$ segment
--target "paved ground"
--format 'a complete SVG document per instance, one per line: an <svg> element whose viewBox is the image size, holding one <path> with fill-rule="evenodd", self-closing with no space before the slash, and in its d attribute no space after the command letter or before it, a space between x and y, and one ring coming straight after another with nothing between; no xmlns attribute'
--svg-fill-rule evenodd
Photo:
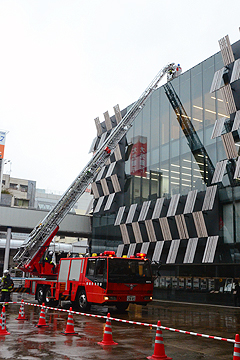
<svg viewBox="0 0 240 360"><path fill-rule="evenodd" d="M74 327L78 334L74 336L61 334L66 328L66 322L68 314L52 310L46 311L46 321L50 327L40 329L35 326L39 321L40 308L31 306L25 306L25 312L29 321L16 321L20 305L10 304L7 309L7 330L12 334L0 337L0 359L48 360L52 359L63 360L89 360L93 359L116 360L142 360L153 354L156 329L147 327L127 324L112 321L113 340L119 343L115 346L103 347L97 344L103 337L105 320L82 316L74 315ZM109 309L112 317L155 324L160 320L163 326L234 339L236 333L240 332L240 308L220 307L162 302L158 301L151 304L146 307L131 305L128 311L122 314L118 313L114 308ZM215 359L226 360L233 358L233 344L217 340L207 339L163 330L163 335L166 355L176 360L211 360ZM92 311L105 316L107 310L96 307ZM64 303L64 308L69 308L68 304Z"/></svg>

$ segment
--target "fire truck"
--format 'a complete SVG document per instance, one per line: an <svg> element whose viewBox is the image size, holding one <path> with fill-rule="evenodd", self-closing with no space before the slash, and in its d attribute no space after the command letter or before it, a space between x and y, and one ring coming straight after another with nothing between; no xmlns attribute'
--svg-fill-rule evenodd
<svg viewBox="0 0 240 360"><path fill-rule="evenodd" d="M62 300L70 300L74 306L83 311L89 311L91 304L114 305L121 311L126 309L130 303L145 305L152 300L153 286L153 280L150 261L147 259L145 254L137 254L131 258L121 257L123 258L116 257L115 252L111 251L106 251L99 255L94 254L91 256L72 258L62 258L58 267L57 279L37 278L29 278L25 279L24 288L27 293L34 295L39 304L45 303L51 306L55 305Z"/></svg>
<svg viewBox="0 0 240 360"><path fill-rule="evenodd" d="M126 308L130 302L141 304L146 304L152 300L153 284L153 279L149 260L142 254L137 254L128 258L117 258L114 253L108 251L98 256L87 256L80 258L62 258L56 266L43 260L51 242L58 231L61 222L87 188L94 180L116 148L119 142L127 133L136 117L142 110L147 100L166 74L172 78L177 74L176 65L172 63L162 68L139 98L132 106L123 118L118 105L114 107L117 125L108 135L103 143L94 155L53 208L39 224L34 228L13 259L19 269L33 277L25 278L22 287L25 291L35 296L39 303L52 303L68 298L82 310L88 309L91 304L114 304L120 309Z"/></svg>

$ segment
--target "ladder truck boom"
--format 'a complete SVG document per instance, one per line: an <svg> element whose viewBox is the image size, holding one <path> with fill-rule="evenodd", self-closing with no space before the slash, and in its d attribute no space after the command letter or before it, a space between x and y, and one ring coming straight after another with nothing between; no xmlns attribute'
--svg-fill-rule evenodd
<svg viewBox="0 0 240 360"><path fill-rule="evenodd" d="M198 165L202 161L201 166L207 167L208 173L207 178L205 175L207 171L201 172L203 180L207 186L212 183L211 182L215 169L213 164L206 150L197 133L178 96L172 84L168 83L164 85L165 92L173 109L176 114L179 124L187 140L190 149ZM201 161L199 158L200 155Z"/></svg>
<svg viewBox="0 0 240 360"><path fill-rule="evenodd" d="M176 66L174 63L170 63L161 69L146 89L122 119L118 105L114 107L115 114L119 121L118 125L114 128L109 136L76 178L59 200L57 204L53 208L39 224L33 229L25 243L22 245L13 259L22 270L29 272L33 271L34 267L50 244L53 237L57 232L60 224L64 218L87 188L91 184L98 173L112 153L121 139L126 135L136 117L141 111L152 92L157 88L158 84L165 75L176 71Z"/></svg>

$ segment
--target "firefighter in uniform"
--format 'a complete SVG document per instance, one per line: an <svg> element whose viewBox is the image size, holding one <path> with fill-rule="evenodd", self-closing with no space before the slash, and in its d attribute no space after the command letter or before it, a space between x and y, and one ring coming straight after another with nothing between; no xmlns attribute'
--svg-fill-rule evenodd
<svg viewBox="0 0 240 360"><path fill-rule="evenodd" d="M10 300L10 292L12 291L13 287L13 282L11 278L8 270L4 270L3 276L1 282L1 302L9 302Z"/></svg>
<svg viewBox="0 0 240 360"><path fill-rule="evenodd" d="M52 271L53 269L53 273L54 272L56 264L54 263L53 258L53 251L49 251L46 256L44 260L53 266Z"/></svg>

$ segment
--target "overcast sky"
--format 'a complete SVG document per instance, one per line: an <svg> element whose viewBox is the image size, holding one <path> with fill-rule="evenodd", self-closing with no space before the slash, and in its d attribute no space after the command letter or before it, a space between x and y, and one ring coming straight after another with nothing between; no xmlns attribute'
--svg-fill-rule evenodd
<svg viewBox="0 0 240 360"><path fill-rule="evenodd" d="M108 110L113 116L113 106L119 104L122 109L137 99L162 67L171 62L180 63L184 72L219 50L218 40L228 34L232 43L239 40L240 12L240 0L165 1L157 0L0 0L0 130L8 131L5 147L5 159L11 160L11 177L36 180L37 187L62 192L66 190L90 158L88 153L92 140L97 135L93 118L98 117L103 121L103 113ZM10 165L6 164L4 173L10 173Z"/></svg>

